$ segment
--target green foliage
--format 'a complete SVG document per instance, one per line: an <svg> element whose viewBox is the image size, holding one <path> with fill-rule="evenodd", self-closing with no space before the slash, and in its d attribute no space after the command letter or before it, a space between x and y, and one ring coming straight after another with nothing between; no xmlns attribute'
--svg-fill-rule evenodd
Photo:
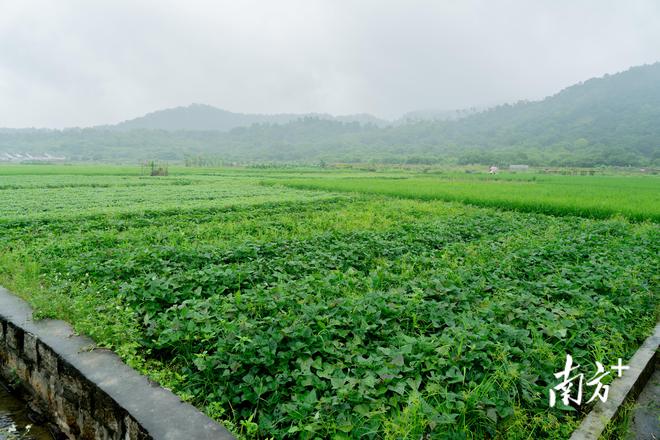
<svg viewBox="0 0 660 440"><path fill-rule="evenodd" d="M577 419L573 413L548 408L547 391L568 352L583 366L631 355L658 317L658 228L656 223L631 223L623 218L600 220L501 211L433 201L318 192L257 184L269 173L258 169L255 174L170 176L156 179L136 176L2 176L4 206L0 206L0 282L27 297L42 315L66 319L102 344L115 349L131 363L246 438L413 438L567 438ZM401 178L387 180L399 186L409 181ZM557 181L555 191L566 191Z"/></svg>

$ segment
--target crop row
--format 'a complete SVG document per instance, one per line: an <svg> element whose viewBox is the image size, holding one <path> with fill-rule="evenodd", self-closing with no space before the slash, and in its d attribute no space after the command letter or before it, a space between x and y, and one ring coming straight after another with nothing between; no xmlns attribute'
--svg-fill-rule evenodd
<svg viewBox="0 0 660 440"><path fill-rule="evenodd" d="M430 201L406 200L371 195L351 197L255 185L248 181L209 177L189 186L145 187L126 187L126 197L96 192L105 202L84 199L87 188L52 188L50 209L39 216L25 216L36 202L49 203L39 191L16 193L0 222L0 282L28 297L43 315L69 319L74 325L230 427L246 437L418 438L428 434L441 438L565 438L576 420L567 408L548 410L547 391L568 352L583 366L630 355L657 318L659 232L656 224L632 224L622 219L602 221L505 212ZM63 216L56 200L74 199L83 194ZM226 196L200 204L200 193ZM109 200L117 202L101 213L95 208Z"/></svg>

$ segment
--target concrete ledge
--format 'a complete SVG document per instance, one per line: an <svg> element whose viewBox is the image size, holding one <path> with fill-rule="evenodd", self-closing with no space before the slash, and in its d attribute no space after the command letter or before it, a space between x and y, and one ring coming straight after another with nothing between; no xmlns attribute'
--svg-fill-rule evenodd
<svg viewBox="0 0 660 440"><path fill-rule="evenodd" d="M31 396L33 406L58 429L65 439L125 440L132 439L179 440L228 440L234 438L227 430L190 405L183 402L171 392L155 384L123 363L118 356L107 350L96 349L92 339L75 335L70 326L63 321L49 320L34 321L28 304L0 287L0 375L8 380L18 379Z"/></svg>
<svg viewBox="0 0 660 440"><path fill-rule="evenodd" d="M573 432L570 440L597 440L611 420L615 417L625 401L632 400L636 398L654 371L658 358L657 351L660 344L660 323L655 328L653 334L646 340L627 364L631 368L624 372L623 376L613 381L610 387L608 399L605 403L599 401L583 421L578 429Z"/></svg>

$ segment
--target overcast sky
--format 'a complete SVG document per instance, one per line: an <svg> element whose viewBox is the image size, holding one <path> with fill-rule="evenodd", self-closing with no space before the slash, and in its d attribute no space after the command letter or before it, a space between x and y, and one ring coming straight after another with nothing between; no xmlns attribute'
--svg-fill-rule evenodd
<svg viewBox="0 0 660 440"><path fill-rule="evenodd" d="M418 0L323 0L204 1L0 0L0 127L65 127L113 123L164 108L197 102L245 113L324 112L339 114L366 112L390 118L415 109L450 109L491 105L521 99L539 99L581 80L660 60L660 2L656 0L532 0Z"/></svg>

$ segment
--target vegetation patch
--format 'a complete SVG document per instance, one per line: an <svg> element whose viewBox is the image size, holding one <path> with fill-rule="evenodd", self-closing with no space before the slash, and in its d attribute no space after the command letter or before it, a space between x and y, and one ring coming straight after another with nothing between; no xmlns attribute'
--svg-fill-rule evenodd
<svg viewBox="0 0 660 440"><path fill-rule="evenodd" d="M38 187L5 189L9 202L0 207L0 283L29 299L43 316L62 317L131 363L246 438L452 438L567 438L581 415L571 408L549 408L547 392L568 353L584 367L631 356L658 319L659 228L655 222L631 222L623 217L599 220L571 216L570 209L560 216L505 211L423 199L386 197L379 194L343 194L258 185L268 173L252 176L188 176L190 185L173 184L180 176L148 178L159 185L127 186L111 193L96 187L98 198L77 198L90 188L73 186L51 187L47 198ZM374 183L392 189L423 184L424 179L341 179L329 177L327 188ZM492 186L513 183L487 181Z"/></svg>
<svg viewBox="0 0 660 440"><path fill-rule="evenodd" d="M435 200L456 201L480 206L495 207L525 212L536 212L557 215L575 215L592 218L608 218L618 214L633 220L647 220L660 221L660 179L655 176L551 176L531 174L509 174L493 177L486 174L465 176L451 174L432 178L416 177L395 180L380 178L323 178L283 179L276 182L295 188L320 189L335 191L369 193L424 200Z"/></svg>

